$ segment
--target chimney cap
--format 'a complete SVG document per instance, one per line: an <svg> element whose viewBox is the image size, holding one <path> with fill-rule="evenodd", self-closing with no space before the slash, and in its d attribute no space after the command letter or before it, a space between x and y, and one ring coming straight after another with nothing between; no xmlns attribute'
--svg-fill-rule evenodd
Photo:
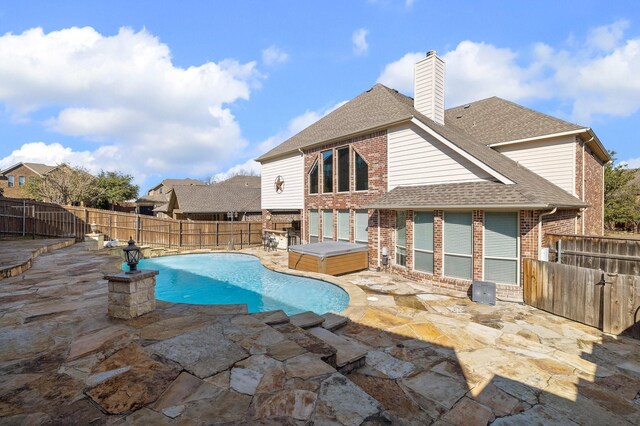
<svg viewBox="0 0 640 426"><path fill-rule="evenodd" d="M427 50L426 57L429 57L437 54L437 51L435 50L429 50L428 52Z"/></svg>

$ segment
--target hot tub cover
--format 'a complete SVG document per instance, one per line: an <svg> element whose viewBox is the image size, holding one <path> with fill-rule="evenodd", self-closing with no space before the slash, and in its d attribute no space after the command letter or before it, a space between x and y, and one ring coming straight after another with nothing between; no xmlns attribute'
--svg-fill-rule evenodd
<svg viewBox="0 0 640 426"><path fill-rule="evenodd" d="M322 258L330 257L345 254L359 252L364 252L368 251L368 246L365 244L351 243L339 241L332 241L328 242L322 242L299 245L295 245L289 246L289 250L297 253L313 255Z"/></svg>

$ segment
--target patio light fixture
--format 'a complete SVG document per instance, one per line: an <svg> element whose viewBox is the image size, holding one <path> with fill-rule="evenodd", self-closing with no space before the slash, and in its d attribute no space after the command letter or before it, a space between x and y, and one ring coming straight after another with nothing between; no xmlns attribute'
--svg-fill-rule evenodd
<svg viewBox="0 0 640 426"><path fill-rule="evenodd" d="M135 241L130 236L130 240L128 242L128 246L123 249L125 257L125 260L130 270L125 273L130 274L138 273L137 267L140 257L140 248L135 245Z"/></svg>

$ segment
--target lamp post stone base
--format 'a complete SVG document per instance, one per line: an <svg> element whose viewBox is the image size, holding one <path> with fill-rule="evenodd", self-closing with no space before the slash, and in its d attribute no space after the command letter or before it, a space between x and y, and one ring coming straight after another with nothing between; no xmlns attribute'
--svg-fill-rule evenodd
<svg viewBox="0 0 640 426"><path fill-rule="evenodd" d="M131 319L153 311L156 309L155 288L156 281L155 277L160 272L155 270L141 270L132 274L123 272L113 275L107 275L104 277L108 282L108 312L111 317L123 319Z"/></svg>

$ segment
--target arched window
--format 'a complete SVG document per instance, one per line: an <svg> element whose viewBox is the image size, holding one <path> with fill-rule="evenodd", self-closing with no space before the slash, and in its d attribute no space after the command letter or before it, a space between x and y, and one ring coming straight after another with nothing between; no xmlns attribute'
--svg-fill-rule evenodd
<svg viewBox="0 0 640 426"><path fill-rule="evenodd" d="M355 153L355 157L354 161L355 165L355 191L361 191L368 190L368 164L361 155L354 151Z"/></svg>
<svg viewBox="0 0 640 426"><path fill-rule="evenodd" d="M319 177L318 170L318 162L316 159L316 161L311 169L309 173L309 193L312 194L317 194L318 192L318 181Z"/></svg>

